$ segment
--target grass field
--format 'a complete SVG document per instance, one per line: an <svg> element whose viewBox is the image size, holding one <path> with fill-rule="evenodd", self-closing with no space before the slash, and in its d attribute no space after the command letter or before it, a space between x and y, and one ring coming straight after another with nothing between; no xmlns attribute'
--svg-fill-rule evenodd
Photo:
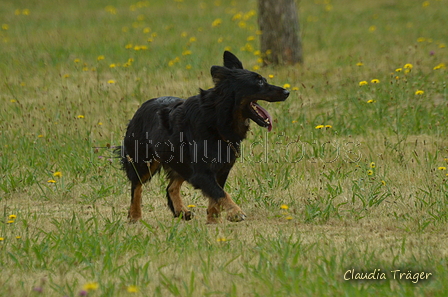
<svg viewBox="0 0 448 297"><path fill-rule="evenodd" d="M448 296L448 93L447 89L448 41L446 27L448 0L430 1L385 0L369 1L328 0L300 1L299 8L305 62L304 66L260 67L256 1L232 1L160 0L133 2L121 0L101 1L17 1L3 1L0 7L0 268L0 296L393 296ZM276 119L271 134L254 124L243 148L243 155L229 177L226 189L248 215L246 222L205 225L206 199L188 185L182 189L185 200L197 214L189 223L173 218L166 205L163 175L144 187L143 222L129 225L126 220L131 188L109 147L119 145L129 119L141 103L156 96L173 95L185 98L211 86L210 65L221 65L225 48L236 54L247 68L259 72L272 83L289 88L292 94L285 103L263 104ZM367 274L368 280L356 280Z"/></svg>

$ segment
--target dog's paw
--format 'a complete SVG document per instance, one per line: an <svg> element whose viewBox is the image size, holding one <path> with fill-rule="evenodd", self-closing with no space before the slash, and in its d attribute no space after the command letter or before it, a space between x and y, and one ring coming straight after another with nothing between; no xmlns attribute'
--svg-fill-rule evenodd
<svg viewBox="0 0 448 297"><path fill-rule="evenodd" d="M192 219L193 219L194 215L195 214L191 211L186 210L186 211L179 212L181 213L175 217L181 216L183 220L188 221Z"/></svg>
<svg viewBox="0 0 448 297"><path fill-rule="evenodd" d="M231 211L227 213L227 220L233 222L240 222L246 219L247 215L241 210L236 210L238 211Z"/></svg>

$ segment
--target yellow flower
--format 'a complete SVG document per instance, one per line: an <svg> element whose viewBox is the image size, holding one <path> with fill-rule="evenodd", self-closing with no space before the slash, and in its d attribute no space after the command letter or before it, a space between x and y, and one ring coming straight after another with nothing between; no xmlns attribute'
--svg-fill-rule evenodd
<svg viewBox="0 0 448 297"><path fill-rule="evenodd" d="M132 44L129 44L125 45L125 48L128 49L132 49L133 47L133 45Z"/></svg>
<svg viewBox="0 0 448 297"><path fill-rule="evenodd" d="M62 177L62 173L58 171L52 174L54 175L52 176L57 177Z"/></svg>
<svg viewBox="0 0 448 297"><path fill-rule="evenodd" d="M252 67L252 70L255 71L259 70L260 66L256 65Z"/></svg>
<svg viewBox="0 0 448 297"><path fill-rule="evenodd" d="M286 83L283 85L284 90L285 89L292 87L289 85L291 84Z"/></svg>
<svg viewBox="0 0 448 297"><path fill-rule="evenodd" d="M374 172L372 171L374 170L368 170L367 173L370 177L371 174L372 176Z"/></svg>
<svg viewBox="0 0 448 297"><path fill-rule="evenodd" d="M398 68L394 71L397 72L401 72L402 70L402 68Z"/></svg>
<svg viewBox="0 0 448 297"><path fill-rule="evenodd" d="M297 120L293 120L292 123L297 123L298 121Z"/></svg>
<svg viewBox="0 0 448 297"><path fill-rule="evenodd" d="M150 33L151 31L152 30L148 27L147 27L143 29L143 33L146 34Z"/></svg>
<svg viewBox="0 0 448 297"><path fill-rule="evenodd" d="M268 76L270 79L274 78L274 75L273 74L269 74Z"/></svg>
<svg viewBox="0 0 448 297"><path fill-rule="evenodd" d="M45 136L41 134L40 135L39 133L38 138L43 138Z"/></svg>
<svg viewBox="0 0 448 297"><path fill-rule="evenodd" d="M21 239L21 236L16 236L16 239Z"/></svg>
<svg viewBox="0 0 448 297"><path fill-rule="evenodd" d="M139 288L138 287L134 285L131 285L127 287L127 292L132 293L137 293L139 292Z"/></svg>
<svg viewBox="0 0 448 297"><path fill-rule="evenodd" d="M299 87L293 87L292 90L294 91L298 91L299 89Z"/></svg>
<svg viewBox="0 0 448 297"><path fill-rule="evenodd" d="M5 223L10 224L14 223L14 220L9 220Z"/></svg>
<svg viewBox="0 0 448 297"><path fill-rule="evenodd" d="M186 207L190 208L195 208L196 206L191 204Z"/></svg>
<svg viewBox="0 0 448 297"><path fill-rule="evenodd" d="M4 238L2 237L0 237L0 241L4 241Z"/></svg>
<svg viewBox="0 0 448 297"><path fill-rule="evenodd" d="M187 64L185 68L188 70L192 69L192 65L188 64Z"/></svg>
<svg viewBox="0 0 448 297"><path fill-rule="evenodd" d="M98 122L97 126L98 125L100 126L104 124L102 122Z"/></svg>
<svg viewBox="0 0 448 297"><path fill-rule="evenodd" d="M221 25L222 21L222 19L219 18L215 19L212 23L212 27L216 27L220 25Z"/></svg>
<svg viewBox="0 0 448 297"><path fill-rule="evenodd" d="M370 165L371 168L375 168L376 166L377 165L373 162L371 162Z"/></svg>
<svg viewBox="0 0 448 297"><path fill-rule="evenodd" d="M78 119L82 119L85 118L84 115L78 115L77 117Z"/></svg>
<svg viewBox="0 0 448 297"><path fill-rule="evenodd" d="M322 125L318 125L314 128L317 129L322 129L326 126Z"/></svg>
<svg viewBox="0 0 448 297"><path fill-rule="evenodd" d="M290 209L289 208L289 206L285 204L283 204L279 207L284 210Z"/></svg>
<svg viewBox="0 0 448 297"><path fill-rule="evenodd" d="M417 90L415 93L415 95L423 95L424 93L424 91L422 90Z"/></svg>
<svg viewBox="0 0 448 297"><path fill-rule="evenodd" d="M184 56L193 54L192 53L192 51L190 50L186 50L182 52L183 57Z"/></svg>
<svg viewBox="0 0 448 297"><path fill-rule="evenodd" d="M417 42L420 42L418 43L426 41L426 38L422 37L419 37L417 40Z"/></svg>
<svg viewBox="0 0 448 297"><path fill-rule="evenodd" d="M254 41L255 40L255 36L248 36L247 39L247 41Z"/></svg>
<svg viewBox="0 0 448 297"><path fill-rule="evenodd" d="M12 103L16 103L18 101L14 99L11 99L10 102Z"/></svg>
<svg viewBox="0 0 448 297"><path fill-rule="evenodd" d="M9 29L9 25L7 24L2 24L1 28L4 30L8 30Z"/></svg>
<svg viewBox="0 0 448 297"><path fill-rule="evenodd" d="M365 65L361 62L359 62L355 65L360 66L358 67Z"/></svg>
<svg viewBox="0 0 448 297"><path fill-rule="evenodd" d="M442 167L438 167L438 170L442 170L442 171L447 169L445 168L447 167L440 166Z"/></svg>
<svg viewBox="0 0 448 297"><path fill-rule="evenodd" d="M372 32L373 32L377 29L376 26L373 25L369 27L369 31Z"/></svg>
<svg viewBox="0 0 448 297"><path fill-rule="evenodd" d="M408 69L412 69L413 67L413 65L409 63L407 64L405 64L403 68Z"/></svg>
<svg viewBox="0 0 448 297"><path fill-rule="evenodd" d="M56 183L56 181L52 179L51 179L46 182L50 183Z"/></svg>
<svg viewBox="0 0 448 297"><path fill-rule="evenodd" d="M359 86L363 86L368 84L368 82L366 81L360 81L359 84Z"/></svg>
<svg viewBox="0 0 448 297"><path fill-rule="evenodd" d="M440 48L444 48L447 46L443 43L440 43L438 47Z"/></svg>
<svg viewBox="0 0 448 297"><path fill-rule="evenodd" d="M100 61L105 59L105 56L103 55L101 55L97 57L97 60Z"/></svg>
<svg viewBox="0 0 448 297"><path fill-rule="evenodd" d="M332 128L332 125L325 125L325 128Z"/></svg>
<svg viewBox="0 0 448 297"><path fill-rule="evenodd" d="M218 242L224 242L228 240L224 237L220 237L215 240Z"/></svg>
<svg viewBox="0 0 448 297"><path fill-rule="evenodd" d="M190 37L189 42L192 43L197 41L197 38L193 36L194 37Z"/></svg>
<svg viewBox="0 0 448 297"><path fill-rule="evenodd" d="M378 83L381 82L377 79L373 79L372 78L371 83Z"/></svg>
<svg viewBox="0 0 448 297"><path fill-rule="evenodd" d="M99 284L96 282L88 282L90 283L86 283L83 287L83 289L87 291L96 290L99 288Z"/></svg>
<svg viewBox="0 0 448 297"><path fill-rule="evenodd" d="M422 3L422 7L426 7L430 5L430 2L429 1L425 1Z"/></svg>
<svg viewBox="0 0 448 297"><path fill-rule="evenodd" d="M368 103L370 104L371 103L377 102L375 100L371 99L366 102Z"/></svg>
<svg viewBox="0 0 448 297"><path fill-rule="evenodd" d="M16 215L12 214L13 215L9 215L9 219L12 220L16 219L18 217Z"/></svg>
<svg viewBox="0 0 448 297"><path fill-rule="evenodd" d="M291 220L294 218L291 216L286 216L285 219L287 220Z"/></svg>
<svg viewBox="0 0 448 297"><path fill-rule="evenodd" d="M445 63L441 63L439 64L433 68L433 70L446 69L446 67Z"/></svg>
<svg viewBox="0 0 448 297"><path fill-rule="evenodd" d="M79 63L80 61L79 57L78 59L77 57L75 60L74 58L74 63Z"/></svg>
<svg viewBox="0 0 448 297"><path fill-rule="evenodd" d="M68 74L64 74L63 77L66 78L70 77L70 75Z"/></svg>
<svg viewBox="0 0 448 297"><path fill-rule="evenodd" d="M106 83L111 84L115 84L116 83L115 80L108 80L108 82Z"/></svg>

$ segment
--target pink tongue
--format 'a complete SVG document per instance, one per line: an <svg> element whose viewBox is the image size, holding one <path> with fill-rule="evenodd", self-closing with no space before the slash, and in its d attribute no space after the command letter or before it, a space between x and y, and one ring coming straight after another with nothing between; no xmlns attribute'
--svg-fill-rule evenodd
<svg viewBox="0 0 448 297"><path fill-rule="evenodd" d="M254 105L257 109L258 113L264 117L266 120L266 117L269 121L268 127L267 128L269 132L272 130L272 118L268 112L267 110L266 110L262 107L256 103L254 101Z"/></svg>

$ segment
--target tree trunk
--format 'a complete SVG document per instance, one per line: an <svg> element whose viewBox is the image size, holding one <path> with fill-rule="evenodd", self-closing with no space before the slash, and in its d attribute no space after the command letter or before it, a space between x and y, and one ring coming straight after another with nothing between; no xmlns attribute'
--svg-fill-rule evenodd
<svg viewBox="0 0 448 297"><path fill-rule="evenodd" d="M261 51L263 55L264 64L290 64L303 63L302 46L299 31L298 12L296 7L295 0L258 0L259 13L258 19L259 27L262 32L260 40L261 44Z"/></svg>

